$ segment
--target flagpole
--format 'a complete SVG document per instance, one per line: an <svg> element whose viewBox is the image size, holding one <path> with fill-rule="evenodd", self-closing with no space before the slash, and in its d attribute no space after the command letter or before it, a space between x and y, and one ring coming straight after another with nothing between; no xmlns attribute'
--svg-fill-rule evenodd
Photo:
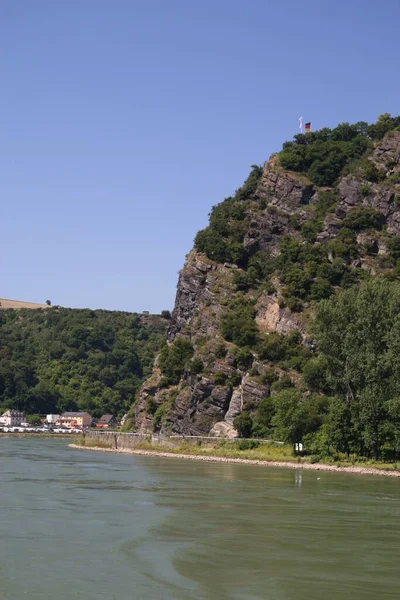
<svg viewBox="0 0 400 600"><path fill-rule="evenodd" d="M300 133L304 132L302 131L303 125L303 117L302 115L299 119L299 123Z"/></svg>

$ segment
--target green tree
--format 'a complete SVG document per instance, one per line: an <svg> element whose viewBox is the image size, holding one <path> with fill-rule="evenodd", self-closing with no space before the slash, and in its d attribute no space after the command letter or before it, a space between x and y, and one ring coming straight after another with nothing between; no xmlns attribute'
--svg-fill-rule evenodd
<svg viewBox="0 0 400 600"><path fill-rule="evenodd" d="M238 433L238 437L243 438L247 438L251 437L253 424L253 421L251 417L248 412L242 412L234 418L233 423L234 427Z"/></svg>
<svg viewBox="0 0 400 600"><path fill-rule="evenodd" d="M281 441L292 444L294 448L296 444L301 442L304 434L307 433L306 426L306 414L300 393L294 389L283 389L275 398L275 411L272 420L272 424L275 428L275 438Z"/></svg>
<svg viewBox="0 0 400 600"><path fill-rule="evenodd" d="M398 359L400 348L400 283L380 277L376 277L320 303L313 329L320 355L326 366L326 381L333 393L347 404L356 444L362 452L379 457L382 443L387 439L387 431L390 420L390 402L400 394L400 367Z"/></svg>
<svg viewBox="0 0 400 600"><path fill-rule="evenodd" d="M40 415L37 414L27 415L27 422L32 425L40 425L41 423Z"/></svg>
<svg viewBox="0 0 400 600"><path fill-rule="evenodd" d="M178 337L170 346L165 345L161 351L158 363L164 379L164 385L172 385L178 383L180 377L183 373L187 365L190 370L189 360L193 357L194 351L193 347L190 341L182 337Z"/></svg>

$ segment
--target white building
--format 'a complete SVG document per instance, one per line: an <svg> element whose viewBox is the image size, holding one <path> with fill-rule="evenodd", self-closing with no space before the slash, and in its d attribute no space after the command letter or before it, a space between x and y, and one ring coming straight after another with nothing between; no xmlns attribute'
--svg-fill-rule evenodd
<svg viewBox="0 0 400 600"><path fill-rule="evenodd" d="M0 425L9 427L20 426L23 421L25 421L25 415L21 411L17 410L8 410L2 414L0 418Z"/></svg>
<svg viewBox="0 0 400 600"><path fill-rule="evenodd" d="M48 414L46 417L46 419L47 423L52 424L56 424L59 420L60 422L61 416L58 414Z"/></svg>

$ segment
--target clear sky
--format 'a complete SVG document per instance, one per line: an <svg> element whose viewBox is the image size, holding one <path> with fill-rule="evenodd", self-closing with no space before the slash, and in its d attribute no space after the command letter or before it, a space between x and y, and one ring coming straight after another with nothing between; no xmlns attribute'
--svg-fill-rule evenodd
<svg viewBox="0 0 400 600"><path fill-rule="evenodd" d="M173 307L178 272L198 230L206 225L210 208L240 186L254 163L261 164L298 130L298 116L311 121L314 129L346 121L373 120L384 111L399 115L400 1L336 0L186 0L0 0L0 191L1 197L0 296L69 306L158 312Z"/></svg>

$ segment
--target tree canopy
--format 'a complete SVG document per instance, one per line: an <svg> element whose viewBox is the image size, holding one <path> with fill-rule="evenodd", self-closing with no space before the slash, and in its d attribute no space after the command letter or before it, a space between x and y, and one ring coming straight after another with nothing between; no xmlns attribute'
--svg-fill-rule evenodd
<svg viewBox="0 0 400 600"><path fill-rule="evenodd" d="M104 413L123 414L131 404L143 378L150 374L156 352L159 348L167 326L167 319L159 316L142 317L133 313L99 310L84 310L54 307L43 310L0 310L0 409L17 408L31 414L72 410L85 410L97 417Z"/></svg>

